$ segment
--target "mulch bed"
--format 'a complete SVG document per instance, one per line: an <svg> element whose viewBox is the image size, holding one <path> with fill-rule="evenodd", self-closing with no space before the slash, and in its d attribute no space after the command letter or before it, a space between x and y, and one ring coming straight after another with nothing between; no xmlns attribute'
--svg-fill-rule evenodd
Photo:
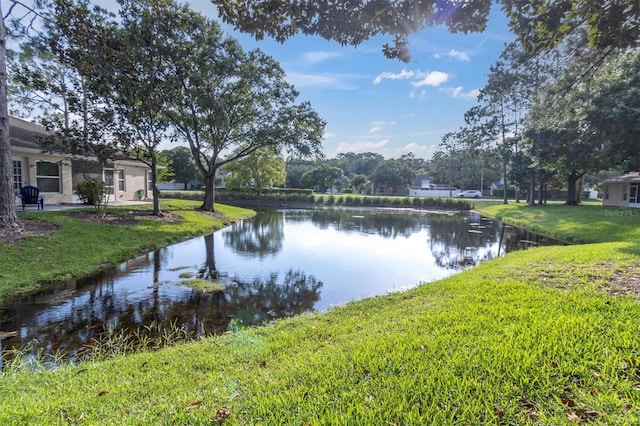
<svg viewBox="0 0 640 426"><path fill-rule="evenodd" d="M24 219L21 221L24 229L0 229L0 241L11 243L18 241L26 236L35 235L43 235L55 231L58 227L58 226L44 221L28 219Z"/></svg>
<svg viewBox="0 0 640 426"><path fill-rule="evenodd" d="M103 223L113 225L133 225L140 219L159 221L169 223L174 223L183 220L181 216L173 214L169 212L163 212L162 216L154 216L150 210L131 210L125 215L112 214L108 213L104 216L99 216L94 212L70 211L65 213L71 217L90 222L97 223ZM34 219L22 219L23 229L4 229L0 228L0 242L11 244L20 240L26 236L37 235L44 235L58 229L58 226L47 222ZM223 220L227 217L218 212L207 212L199 210L199 213L208 215L214 218Z"/></svg>
<svg viewBox="0 0 640 426"><path fill-rule="evenodd" d="M182 220L181 216L166 212L163 212L162 216L154 216L151 211L145 210L131 210L128 215L121 215L108 213L104 216L91 212L83 212L75 211L66 213L71 217L82 220L97 223L102 223L116 225L131 225L136 223L138 219L146 219L170 223L174 223Z"/></svg>

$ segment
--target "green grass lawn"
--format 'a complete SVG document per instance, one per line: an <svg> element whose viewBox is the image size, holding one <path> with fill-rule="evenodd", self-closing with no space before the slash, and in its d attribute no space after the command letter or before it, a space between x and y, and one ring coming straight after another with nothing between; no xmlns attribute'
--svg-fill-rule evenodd
<svg viewBox="0 0 640 426"><path fill-rule="evenodd" d="M160 350L70 366L53 371L26 372L11 368L0 375L0 424L64 424L297 425L509 425L640 424L640 307L636 295L620 295L616 284L640 280L637 223L623 215L606 215L601 207L548 206L543 208L493 205L479 209L567 240L593 242L582 245L537 248L508 254L451 277L404 292L354 302L320 314L310 314L279 321L263 328L235 329L224 335ZM580 221L597 220L595 232L587 223L572 224L568 217Z"/></svg>
<svg viewBox="0 0 640 426"><path fill-rule="evenodd" d="M36 219L48 222L56 226L57 230L43 236L28 236L16 244L0 244L0 303L19 295L34 292L53 282L86 275L105 265L117 263L137 255L185 238L209 233L224 226L225 222L238 220L254 214L248 210L222 205L215 206L226 218L214 217L193 210L197 203L193 201L171 200L162 202L163 211L180 219L174 222L158 221L143 215L131 215L131 211L150 210L151 206L110 207L109 212L133 219L128 223L121 224L88 222L74 217L74 211L52 211L20 213L22 219Z"/></svg>

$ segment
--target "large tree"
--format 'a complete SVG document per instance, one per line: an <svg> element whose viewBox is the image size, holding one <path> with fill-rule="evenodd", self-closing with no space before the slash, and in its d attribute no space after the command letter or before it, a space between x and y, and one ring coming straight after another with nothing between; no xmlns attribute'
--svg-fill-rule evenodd
<svg viewBox="0 0 640 426"><path fill-rule="evenodd" d="M403 159L390 159L383 162L374 172L371 179L375 192L381 192L381 188L384 187L394 193L400 193L404 195L403 191L408 187L417 173L409 167Z"/></svg>
<svg viewBox="0 0 640 426"><path fill-rule="evenodd" d="M169 168L174 181L180 183L184 183L184 189L187 189L188 183L197 179L199 175L189 148L184 146L177 146L177 147L167 150L161 152L162 155L170 161Z"/></svg>
<svg viewBox="0 0 640 426"><path fill-rule="evenodd" d="M278 63L260 51L244 52L235 40L225 37L217 24L188 9L168 0L149 4L150 12L141 17L149 20L140 24L147 28L148 35L164 62L166 91L171 99L165 106L165 111L171 123L188 143L205 184L205 196L202 209L210 211L214 210L215 181L216 171L224 165L245 157L262 148L272 148L279 151L288 150L304 156L319 155L321 139L325 123L311 107L309 103L296 103L297 91L284 80L284 72Z"/></svg>
<svg viewBox="0 0 640 426"><path fill-rule="evenodd" d="M284 160L280 154L272 149L264 148L255 151L251 154L243 158L230 163L225 167L225 171L232 175L227 179L227 185L234 188L250 188L259 192L270 187L284 185L286 178L286 165Z"/></svg>
<svg viewBox="0 0 640 426"><path fill-rule="evenodd" d="M319 192L325 192L332 189L342 181L344 177L342 169L325 163L305 173L301 179L301 185L306 188L313 188Z"/></svg>
<svg viewBox="0 0 640 426"><path fill-rule="evenodd" d="M638 116L633 106L637 101L621 102L627 93L633 95L633 89L628 83L634 80L623 77L638 74L632 60L626 60L627 56L633 57L633 52L623 52L609 55L596 69L591 66L595 60L602 59L599 54L588 47L588 34L581 30L571 35L559 49L563 67L557 72L549 74L546 82L539 87L533 101L531 110L527 120L527 139L532 141L535 157L545 161L540 166L545 170L564 176L567 193L566 204L573 205L579 202L578 183L586 173L610 167L616 167L622 158L615 153L635 153L634 144L633 136L628 140L624 135L633 134L633 121ZM624 88L613 92L606 90L619 78ZM620 129L610 133L606 129L613 128Z"/></svg>

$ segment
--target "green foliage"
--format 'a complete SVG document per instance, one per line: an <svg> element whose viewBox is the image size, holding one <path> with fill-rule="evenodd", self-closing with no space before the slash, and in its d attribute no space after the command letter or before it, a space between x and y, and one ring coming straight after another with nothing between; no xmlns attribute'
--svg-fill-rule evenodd
<svg viewBox="0 0 640 426"><path fill-rule="evenodd" d="M339 183L343 177L343 173L342 169L324 163L319 166L303 174L301 180L301 186L308 188L316 188L318 192L325 192L331 189Z"/></svg>
<svg viewBox="0 0 640 426"><path fill-rule="evenodd" d="M263 2L247 2L214 0L224 21L261 39L268 35L282 42L298 33L321 36L322 38L356 46L376 35L384 34L394 41L382 45L382 53L389 58L396 58L406 62L410 60L408 35L429 26L444 25L452 32L480 32L485 29L492 2L482 1L468 3L453 12L450 2L381 1L372 6L369 2L355 3L338 3L328 0L309 1L271 0L267 8ZM606 50L617 48L624 50L638 45L640 37L640 13L635 0L619 0L605 8L596 2L576 2L572 0L556 0L549 2L523 3L517 0L501 0L502 7L510 17L510 26L529 51L544 52L557 45L581 23L588 28L590 45L595 48Z"/></svg>
<svg viewBox="0 0 640 426"><path fill-rule="evenodd" d="M286 176L286 165L280 154L271 149L259 149L245 157L228 164L223 168L232 175L227 180L227 185L232 188L250 188L260 192L273 186L284 185Z"/></svg>
<svg viewBox="0 0 640 426"><path fill-rule="evenodd" d="M199 173L196 168L194 160L189 148L183 146L179 146L169 150L162 151L162 155L170 161L168 168L171 172L171 177L174 181L182 183L187 183L197 179L199 177Z"/></svg>
<svg viewBox="0 0 640 426"><path fill-rule="evenodd" d="M105 191L105 185L103 181L94 179L87 179L79 182L76 186L76 193L80 200L83 204L96 206L102 204L104 199Z"/></svg>

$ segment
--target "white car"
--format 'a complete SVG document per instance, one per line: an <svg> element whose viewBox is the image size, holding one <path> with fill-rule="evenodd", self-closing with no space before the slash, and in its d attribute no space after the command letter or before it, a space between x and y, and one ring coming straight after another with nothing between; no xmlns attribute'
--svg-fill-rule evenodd
<svg viewBox="0 0 640 426"><path fill-rule="evenodd" d="M480 191L476 190L469 190L461 192L458 196L460 198L474 198L479 199L477 198L482 198L482 194Z"/></svg>

